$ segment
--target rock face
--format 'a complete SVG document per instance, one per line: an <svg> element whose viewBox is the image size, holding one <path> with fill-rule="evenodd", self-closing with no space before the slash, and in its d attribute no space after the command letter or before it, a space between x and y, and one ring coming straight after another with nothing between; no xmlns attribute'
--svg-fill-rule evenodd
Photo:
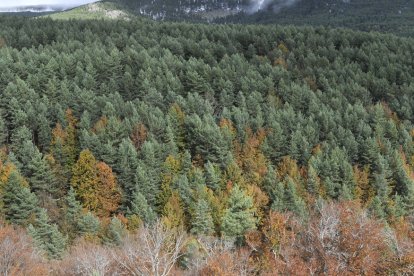
<svg viewBox="0 0 414 276"><path fill-rule="evenodd" d="M106 6L99 4L101 3L91 3L93 4L88 4L87 7L88 12L93 13L99 13L99 14L103 13L105 18L106 17L112 19L122 19L129 20L129 16L125 11L118 9L108 9L104 7Z"/></svg>

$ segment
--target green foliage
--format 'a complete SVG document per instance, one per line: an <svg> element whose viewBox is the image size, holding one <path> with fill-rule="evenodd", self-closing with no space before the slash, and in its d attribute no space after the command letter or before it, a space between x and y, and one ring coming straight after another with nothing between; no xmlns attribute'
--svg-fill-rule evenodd
<svg viewBox="0 0 414 276"><path fill-rule="evenodd" d="M5 218L12 223L23 225L26 225L32 221L33 221L36 215L38 201L36 195L30 192L29 188L25 187L22 181L22 177L16 172L12 172L9 177L6 184L3 198Z"/></svg>
<svg viewBox="0 0 414 276"><path fill-rule="evenodd" d="M255 210L253 204L253 199L249 196L241 189L237 185L233 187L229 196L227 204L228 206L224 213L222 220L221 230L224 236L231 237L239 237L243 235L246 231L255 229L257 220L255 216Z"/></svg>
<svg viewBox="0 0 414 276"><path fill-rule="evenodd" d="M192 233L196 235L211 235L215 232L214 229L214 224L211 212L211 208L206 200L202 199L199 199L196 204L195 209L193 212L191 232Z"/></svg>
<svg viewBox="0 0 414 276"><path fill-rule="evenodd" d="M139 192L135 192L133 196L133 198L131 202L131 207L129 210L128 215L135 215L139 217L144 223L149 224L150 224L155 221L156 217L156 215L152 208L148 205L147 201L144 196L140 193Z"/></svg>
<svg viewBox="0 0 414 276"><path fill-rule="evenodd" d="M309 214L315 214L314 201L358 201L371 215L392 223L411 214L414 204L414 150L413 135L414 109L413 90L414 74L413 39L339 29L305 27L212 25L153 22L140 18L123 21L53 21L47 18L29 19L0 16L1 37L0 112L0 186L1 212L9 222L36 227L36 211L40 206L46 209L51 218L72 241L82 235L97 241L119 244L122 223L132 230L141 224L150 225L159 218L169 227L182 226L196 235L212 235L220 233L224 236L240 238L248 231L263 227L269 210L288 212L297 219L307 220Z"/></svg>
<svg viewBox="0 0 414 276"><path fill-rule="evenodd" d="M61 258L65 250L66 244L66 239L58 229L58 226L55 224L51 224L49 218L45 209L41 209L38 216L33 225L31 224L29 225L28 230L29 233L32 237L36 246L45 252L49 258L53 259L57 259Z"/></svg>
<svg viewBox="0 0 414 276"><path fill-rule="evenodd" d="M101 229L101 224L98 218L95 216L90 212L88 212L80 217L77 222L77 226L81 235L88 237L96 237L99 233Z"/></svg>
<svg viewBox="0 0 414 276"><path fill-rule="evenodd" d="M104 238L104 242L110 245L114 245L118 246L121 245L122 241L126 234L126 229L125 227L119 219L115 217L114 216L111 220L110 224L108 226L105 237Z"/></svg>

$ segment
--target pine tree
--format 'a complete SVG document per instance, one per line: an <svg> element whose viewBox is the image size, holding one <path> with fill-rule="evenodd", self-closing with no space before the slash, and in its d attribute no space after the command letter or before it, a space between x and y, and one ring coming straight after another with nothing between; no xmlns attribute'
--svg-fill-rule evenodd
<svg viewBox="0 0 414 276"><path fill-rule="evenodd" d="M195 209L193 212L192 223L191 233L197 235L212 235L214 232L214 224L213 219L211 213L211 209L208 202L207 201L203 199L199 199L196 204Z"/></svg>
<svg viewBox="0 0 414 276"><path fill-rule="evenodd" d="M3 117L3 112L0 108L0 147L4 146L6 144L8 137L8 131L7 126Z"/></svg>
<svg viewBox="0 0 414 276"><path fill-rule="evenodd" d="M285 194L285 198L286 210L290 211L294 213L298 216L302 218L306 217L307 213L306 209L306 205L302 198L298 195L296 191L295 184L289 176L286 181Z"/></svg>
<svg viewBox="0 0 414 276"><path fill-rule="evenodd" d="M393 157L392 161L393 169L393 178L395 179L396 183L395 189L398 194L402 195L404 199L404 202L409 210L414 208L414 180L410 176L412 173L409 167L406 163L405 158L402 153L395 151Z"/></svg>
<svg viewBox="0 0 414 276"><path fill-rule="evenodd" d="M253 207L253 199L249 196L242 190L236 185L235 185L231 191L230 195L228 199L228 207L225 211L223 216L222 221L221 229L224 236L233 237L240 237L247 231L256 229L256 224L255 211Z"/></svg>
<svg viewBox="0 0 414 276"><path fill-rule="evenodd" d="M319 194L320 190L320 180L315 169L310 165L308 169L307 175L307 179L306 186L308 193L309 193L314 196L316 196Z"/></svg>
<svg viewBox="0 0 414 276"><path fill-rule="evenodd" d="M113 217L109 225L104 238L104 241L106 244L119 246L120 244L121 246L122 241L126 234L126 229L125 227L119 219L115 217Z"/></svg>
<svg viewBox="0 0 414 276"><path fill-rule="evenodd" d="M81 216L82 208L81 204L77 201L76 196L74 189L71 186L70 189L68 193L65 198L66 207L65 218L64 228L66 233L69 235L70 239L74 239L76 235L79 229L78 230L77 223Z"/></svg>
<svg viewBox="0 0 414 276"><path fill-rule="evenodd" d="M33 225L29 225L28 232L32 237L36 246L44 251L50 259L60 259L64 252L66 245L66 239L61 233L58 229L56 224L51 225L49 218L45 209L41 209L39 213L38 217Z"/></svg>
<svg viewBox="0 0 414 276"><path fill-rule="evenodd" d="M90 212L88 212L80 217L77 222L77 224L80 234L85 236L89 238L93 238L96 237L101 229L101 224L98 218Z"/></svg>
<svg viewBox="0 0 414 276"><path fill-rule="evenodd" d="M28 165L28 171L29 182L33 191L38 194L42 193L43 194L53 195L56 191L57 187L57 181L45 157L37 150L36 150L30 161Z"/></svg>
<svg viewBox="0 0 414 276"><path fill-rule="evenodd" d="M133 199L131 203L131 207L129 211L129 215L135 215L139 217L145 224L150 224L155 221L156 217L155 213L152 209L147 202L146 198L140 193L139 192L135 192L133 196Z"/></svg>
<svg viewBox="0 0 414 276"><path fill-rule="evenodd" d="M384 212L384 208L382 205L381 199L377 196L375 197L374 197L368 208L369 211L371 215L378 219L385 219L386 217L386 213Z"/></svg>
<svg viewBox="0 0 414 276"><path fill-rule="evenodd" d="M271 209L277 211L282 212L284 211L286 206L285 201L285 191L284 184L281 182L277 182L275 187L270 194L272 203L271 205Z"/></svg>
<svg viewBox="0 0 414 276"><path fill-rule="evenodd" d="M207 162L204 167L205 168L205 172L206 184L208 187L214 191L218 191L221 187L221 178L219 169L212 164L211 162Z"/></svg>
<svg viewBox="0 0 414 276"><path fill-rule="evenodd" d="M10 175L6 184L3 198L5 218L9 221L16 224L25 225L34 219L37 209L38 200L35 194L30 192L29 188L23 186L22 179L20 175L16 172L12 172Z"/></svg>
<svg viewBox="0 0 414 276"><path fill-rule="evenodd" d="M124 207L127 207L130 201L135 190L135 175L137 170L138 164L138 156L135 148L130 140L126 139L121 142L119 146L118 155L118 160L116 168L118 179L120 185L123 190L123 198L122 200Z"/></svg>
<svg viewBox="0 0 414 276"><path fill-rule="evenodd" d="M405 204L404 200L400 195L396 194L394 198L394 216L397 218L405 217L408 213L406 204Z"/></svg>
<svg viewBox="0 0 414 276"><path fill-rule="evenodd" d="M74 189L71 186L70 189L65 199L67 207L66 214L65 213L66 220L70 223L75 223L81 214L82 208L81 204L77 201L76 196Z"/></svg>
<svg viewBox="0 0 414 276"><path fill-rule="evenodd" d="M143 165L138 165L135 176L135 184L136 190L140 192L147 200L151 207L156 205L156 196L157 194L156 189L151 182ZM137 191L133 190L135 191L132 194L132 199L133 201L134 194Z"/></svg>

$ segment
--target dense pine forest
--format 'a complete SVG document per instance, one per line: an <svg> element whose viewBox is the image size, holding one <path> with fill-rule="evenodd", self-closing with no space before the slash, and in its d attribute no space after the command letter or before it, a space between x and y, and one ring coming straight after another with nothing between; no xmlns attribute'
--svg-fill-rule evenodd
<svg viewBox="0 0 414 276"><path fill-rule="evenodd" d="M0 17L0 273L4 275L383 275L411 275L414 268L414 39L331 28L163 23L138 18L126 21L57 21L35 18Z"/></svg>

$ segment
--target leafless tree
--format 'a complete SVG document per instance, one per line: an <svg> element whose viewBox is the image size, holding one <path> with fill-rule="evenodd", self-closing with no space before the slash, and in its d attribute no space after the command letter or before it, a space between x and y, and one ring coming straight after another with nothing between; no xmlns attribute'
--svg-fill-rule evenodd
<svg viewBox="0 0 414 276"><path fill-rule="evenodd" d="M47 273L47 268L43 259L38 251L33 248L31 240L23 230L9 226L2 225L0 221L0 275L8 276L9 275L43 275Z"/></svg>
<svg viewBox="0 0 414 276"><path fill-rule="evenodd" d="M143 275L162 276L169 275L177 261L182 254L181 252L186 238L184 231L177 229L169 229L161 222L159 221L150 226L143 227L136 233L130 235L119 249L113 252L113 257L116 261L125 271L128 275Z"/></svg>
<svg viewBox="0 0 414 276"><path fill-rule="evenodd" d="M55 270L57 274L72 275L94 275L98 276L113 275L119 274L116 268L116 266L111 253L112 249L104 246L84 241L78 241L67 256L65 257L63 261L57 264L57 269Z"/></svg>

